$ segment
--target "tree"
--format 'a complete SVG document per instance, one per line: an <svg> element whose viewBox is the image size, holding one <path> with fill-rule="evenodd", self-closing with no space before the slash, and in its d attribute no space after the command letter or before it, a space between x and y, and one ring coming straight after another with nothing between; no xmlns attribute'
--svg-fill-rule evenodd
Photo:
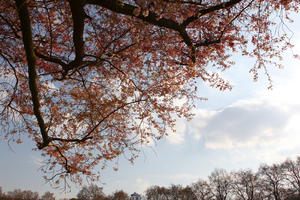
<svg viewBox="0 0 300 200"><path fill-rule="evenodd" d="M197 197L193 191L191 187L187 186L185 187L180 190L179 197L178 199L183 200L198 200Z"/></svg>
<svg viewBox="0 0 300 200"><path fill-rule="evenodd" d="M212 194L213 192L214 199L219 200L225 200L229 199L229 195L231 190L232 181L230 176L225 170L221 169L217 169L213 171L209 177L209 182L212 189Z"/></svg>
<svg viewBox="0 0 300 200"><path fill-rule="evenodd" d="M146 192L146 196L147 200L197 200L197 197L191 187L188 186L184 187L180 186L182 185L172 185L168 188L156 186L153 186L147 189Z"/></svg>
<svg viewBox="0 0 300 200"><path fill-rule="evenodd" d="M198 199L199 200L212 200L214 197L214 195L212 191L211 185L206 181L202 180L198 180L198 181L192 184L192 189Z"/></svg>
<svg viewBox="0 0 300 200"><path fill-rule="evenodd" d="M269 199L280 200L284 199L284 196L286 192L286 185L284 181L283 173L283 169L279 166L281 165L274 164L271 166L265 165L261 165L258 171L259 176L261 181L260 186L265 194L264 193L265 198Z"/></svg>
<svg viewBox="0 0 300 200"><path fill-rule="evenodd" d="M167 188L158 186L152 186L146 190L146 199L149 200L168 200L169 192Z"/></svg>
<svg viewBox="0 0 300 200"><path fill-rule="evenodd" d="M103 188L96 185L90 185L89 187L85 186L78 192L77 197L78 200L105 200L107 199L104 194L102 190L103 190Z"/></svg>
<svg viewBox="0 0 300 200"><path fill-rule="evenodd" d="M8 199L17 200L38 200L39 198L39 194L37 192L33 192L30 190L25 190L23 191L19 189L15 189L15 190L7 192L6 198Z"/></svg>
<svg viewBox="0 0 300 200"><path fill-rule="evenodd" d="M300 157L297 157L296 161L288 160L287 160L280 165L280 166L283 170L284 175L284 178L291 189L291 192L293 196L300 196Z"/></svg>
<svg viewBox="0 0 300 200"><path fill-rule="evenodd" d="M46 192L42 195L41 200L55 200L54 194L48 191Z"/></svg>
<svg viewBox="0 0 300 200"><path fill-rule="evenodd" d="M241 171L233 173L232 175L233 179L232 186L232 192L236 199L247 200L256 200L263 199L260 194L261 194L260 188L259 179L258 175L253 173L249 170L241 170Z"/></svg>
<svg viewBox="0 0 300 200"><path fill-rule="evenodd" d="M286 199L285 197L285 200L300 200L300 195L292 195L290 197L289 195Z"/></svg>
<svg viewBox="0 0 300 200"><path fill-rule="evenodd" d="M120 190L115 192L111 195L112 196L108 198L111 200L128 200L130 199L127 193L126 193L122 190Z"/></svg>
<svg viewBox="0 0 300 200"><path fill-rule="evenodd" d="M70 180L81 184L82 177L87 175L92 181L100 178L94 167L100 164L105 167L105 161L114 159L126 151L131 153L129 160L133 161L138 153L140 145L149 142L149 138L160 139L174 128L176 116L190 118L197 90L196 81L203 81L220 90L232 89L230 84L219 76L218 72L231 67L234 63L228 59L236 51L257 60L250 70L257 81L259 70L264 70L269 78L267 67L272 64L278 67L281 52L289 46L288 35L274 33L275 17L280 17L280 24L288 19L290 13L299 10L299 0L167 0L42 0L7 0L0 2L0 60L1 64L0 87L0 122L6 138L21 144L23 135L31 137L44 157L46 165L43 169L47 179L59 184L59 180ZM178 99L186 101L181 106L176 103Z"/></svg>

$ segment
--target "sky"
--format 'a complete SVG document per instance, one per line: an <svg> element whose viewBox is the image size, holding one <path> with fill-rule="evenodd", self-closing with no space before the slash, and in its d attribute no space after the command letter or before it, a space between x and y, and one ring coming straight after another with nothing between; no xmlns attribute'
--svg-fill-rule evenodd
<svg viewBox="0 0 300 200"><path fill-rule="evenodd" d="M289 50L285 53L283 63L284 69L269 69L273 82L273 90L267 90L268 84L266 77L262 74L257 82L253 82L253 77L248 72L253 64L250 60L236 56L232 57L236 61L236 65L222 74L234 85L232 91L221 92L199 82L199 95L209 100L196 102L195 115L193 119L188 122L182 119L178 120L176 126L177 132L159 141L154 142L151 146L143 147L139 157L133 165L122 156L118 160L118 171L113 170L115 163L111 163L102 173L102 181L95 184L103 188L105 193L109 194L117 190L121 189L130 194L134 192L143 193L150 185L168 186L172 184L180 184L184 186L200 179L206 179L214 169L221 168L230 171L242 169L251 169L255 172L262 163L270 164L280 162L288 158L292 159L300 155L300 94L299 90L300 84L300 60L294 58L292 54L300 54L300 15L295 17L295 23L289 26L294 34L291 42L295 45L293 51ZM42 174L39 170L41 158L38 152L32 151L34 144L28 140L19 145L8 145L0 134L0 186L4 192L17 189L37 191L41 194L47 191L54 192L58 198L75 197L79 190L80 186L72 185L71 192L67 193L51 188L42 178Z"/></svg>

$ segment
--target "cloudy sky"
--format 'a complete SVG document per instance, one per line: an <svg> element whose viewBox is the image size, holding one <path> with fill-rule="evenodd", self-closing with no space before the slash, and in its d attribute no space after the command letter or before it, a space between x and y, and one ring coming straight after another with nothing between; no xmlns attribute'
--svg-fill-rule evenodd
<svg viewBox="0 0 300 200"><path fill-rule="evenodd" d="M300 54L300 16L297 15L294 24L290 26L294 33L292 41L295 45L294 51L287 51L284 55L284 69L269 69L274 85L273 90L267 90L268 84L263 74L257 82L253 82L252 76L248 72L252 62L246 59L235 56L236 65L223 74L233 85L233 90L229 92L220 92L203 84L199 83L199 95L209 100L197 102L197 107L194 111L195 117L189 122L179 119L176 126L177 132L162 140L155 142L152 146L144 148L133 166L121 156L118 161L118 169L117 173L110 167L103 171L102 181L98 185L103 187L106 193L110 193L118 189L122 189L129 193L137 192L141 193L148 187L152 185L167 186L171 184L179 184L186 185L200 178L205 179L215 168L222 168L229 171L249 168L255 171L261 163L275 163L290 158L300 156L300 88L300 60L294 58L292 54ZM31 150L34 145L30 141L26 141L22 144L9 146L3 140L0 136L0 185L5 192L17 188L28 189L42 193L48 190L55 193L60 197L75 197L80 187L73 186L71 193L65 194L55 190L45 183L39 170L40 164L40 157L38 153Z"/></svg>

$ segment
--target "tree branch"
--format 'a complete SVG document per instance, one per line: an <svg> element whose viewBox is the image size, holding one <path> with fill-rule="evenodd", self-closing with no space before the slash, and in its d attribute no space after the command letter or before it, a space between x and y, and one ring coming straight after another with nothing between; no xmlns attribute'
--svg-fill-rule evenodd
<svg viewBox="0 0 300 200"><path fill-rule="evenodd" d="M220 35L217 39L204 41L205 42L196 43L194 46L196 47L207 46L215 44L220 43L222 38L223 37L225 32L229 25L233 23L249 6L255 1L253 0L252 1L248 3L249 4L245 6L235 17L230 20L230 22L225 25Z"/></svg>
<svg viewBox="0 0 300 200"><path fill-rule="evenodd" d="M200 17L212 12L223 9L231 7L237 4L243 0L230 0L230 1L218 4L219 5L212 6L208 8L200 10L197 14L190 17L185 20L182 24L182 26L186 27L187 26L192 22L200 18Z"/></svg>
<svg viewBox="0 0 300 200"><path fill-rule="evenodd" d="M168 3L183 4L188 4L200 6L204 6L205 4L202 3L202 0L199 1L201 2L197 2L190 0L192 1L187 1L189 0L185 1L171 0L163 0Z"/></svg>
<svg viewBox="0 0 300 200"><path fill-rule="evenodd" d="M131 104L137 103L148 100L146 99L138 99L138 100L123 104L124 105L118 106L118 107L114 109L105 116L89 131L80 139L74 138L75 139L69 138L71 139L63 138L51 137L51 141L71 142L79 143L84 142L87 140L92 139L93 139L94 136L91 136L91 135L97 128L102 123L113 114L119 110Z"/></svg>
<svg viewBox="0 0 300 200"><path fill-rule="evenodd" d="M119 106L110 112L105 116L90 130L82 139L82 140L86 140L86 138L90 137L94 137L92 136L90 136L97 128L99 125L113 114L119 110L131 104L137 103L148 100L146 99L138 99L138 100L123 104L124 105Z"/></svg>
<svg viewBox="0 0 300 200"><path fill-rule="evenodd" d="M21 29L23 38L23 43L26 55L28 65L29 83L29 88L31 93L34 113L38 122L40 129L43 141L42 143L38 144L38 148L41 149L47 146L51 141L46 130L46 126L41 112L40 111L40 104L39 100L37 83L36 64L36 57L35 59L33 44L32 39L32 35L31 24L28 10L26 0L15 0L15 2L21 25Z"/></svg>
<svg viewBox="0 0 300 200"><path fill-rule="evenodd" d="M93 138L94 137L85 137L81 139L72 139L62 138L52 137L51 140L54 141L69 142L71 142L80 143Z"/></svg>
<svg viewBox="0 0 300 200"><path fill-rule="evenodd" d="M75 59L69 63L68 64L64 62L59 58L44 55L40 53L35 49L36 56L49 62L52 62L61 65L64 71L62 76L66 76L70 70L74 69L78 67L82 64L82 62L84 55L84 42L83 38L84 26L84 22L86 15L84 11L84 4L85 4L83 0L68 0L71 10L72 14L73 26L73 42L75 50Z"/></svg>
<svg viewBox="0 0 300 200"><path fill-rule="evenodd" d="M91 4L100 6L108 9L114 12L138 18L144 21L157 26L170 29L175 31L179 33L183 39L187 46L191 47L192 43L183 25L171 19L161 18L159 18L159 15L153 12L148 11L150 12L147 16L142 14L142 12L137 15L135 14L134 10L139 8L138 7L127 4L124 3L117 0L87 0L87 4Z"/></svg>
<svg viewBox="0 0 300 200"><path fill-rule="evenodd" d="M16 95L17 89L18 83L19 85L19 80L17 74L17 72L15 68L8 58L1 52L0 53L0 57L1 55L2 59L4 59L12 69L16 80L13 93L10 100L6 106L4 108L0 114L1 115L3 114L8 107L10 107L10 106L12 103Z"/></svg>
<svg viewBox="0 0 300 200"><path fill-rule="evenodd" d="M136 17L151 24L171 29L177 31L181 28L180 24L174 20L162 18L160 20L159 17L156 13L152 12L149 12L148 16L144 16L141 12L137 16L134 14L134 10L139 8L138 7L123 3L117 0L87 0L87 4L91 4L100 6L108 9L114 12L130 16Z"/></svg>
<svg viewBox="0 0 300 200"><path fill-rule="evenodd" d="M21 38L19 34L18 33L19 29L18 31L17 28L15 28L13 24L11 22L1 15L0 14L0 18L9 26L13 33L15 37L15 38L20 39Z"/></svg>
<svg viewBox="0 0 300 200"><path fill-rule="evenodd" d="M66 64L66 63L62 61L62 59L55 57L51 56L47 56L37 51L37 49L34 49L35 55L40 58L46 61L58 64L60 65L64 68L66 68L68 64Z"/></svg>
<svg viewBox="0 0 300 200"><path fill-rule="evenodd" d="M84 9L84 1L80 0L70 0L67 2L69 2L72 14L73 26L73 41L75 49L75 59L67 66L65 68L66 71L70 70L79 66L83 58L84 54L84 43L83 39L84 25L85 14Z"/></svg>

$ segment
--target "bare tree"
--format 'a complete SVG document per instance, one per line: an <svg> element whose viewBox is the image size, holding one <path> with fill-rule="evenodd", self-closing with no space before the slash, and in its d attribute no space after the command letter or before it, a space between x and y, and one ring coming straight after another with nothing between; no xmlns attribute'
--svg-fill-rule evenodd
<svg viewBox="0 0 300 200"><path fill-rule="evenodd" d="M104 194L103 192L103 188L93 184L89 186L85 186L78 192L77 196L78 200L102 200L107 199Z"/></svg>
<svg viewBox="0 0 300 200"><path fill-rule="evenodd" d="M171 185L167 190L167 193L169 197L168 199L174 200L178 200L180 198L181 190L184 188L180 185L173 185L175 184Z"/></svg>
<svg viewBox="0 0 300 200"><path fill-rule="evenodd" d="M260 194L259 180L258 175L249 170L243 170L236 172L232 173L233 180L232 185L232 192L235 198L235 199L246 200L257 200L262 199L261 195Z"/></svg>
<svg viewBox="0 0 300 200"><path fill-rule="evenodd" d="M156 186L153 186L148 189L147 188L146 194L147 200L197 200L197 197L191 187L188 186L184 187L180 186L182 185L172 185L168 188Z"/></svg>
<svg viewBox="0 0 300 200"><path fill-rule="evenodd" d="M213 199L214 195L212 191L212 189L210 185L207 181L201 180L199 180L191 185L192 189L196 196L198 200L209 200Z"/></svg>
<svg viewBox="0 0 300 200"><path fill-rule="evenodd" d="M213 171L209 177L209 182L212 188L212 191L214 195L214 199L219 200L225 200L229 199L229 195L231 186L231 179L230 175L224 170L222 169L215 169L217 170Z"/></svg>
<svg viewBox="0 0 300 200"><path fill-rule="evenodd" d="M7 195L6 195L8 199L23 200L38 200L39 198L39 194L36 192L32 192L31 190L27 190L23 191L19 189L15 189L15 190L7 192Z"/></svg>
<svg viewBox="0 0 300 200"><path fill-rule="evenodd" d="M41 200L55 200L55 198L54 194L48 191L46 192L42 195Z"/></svg>
<svg viewBox="0 0 300 200"><path fill-rule="evenodd" d="M284 182L284 178L283 169L279 166L281 165L274 164L271 166L265 165L261 165L258 171L258 174L260 178L261 183L260 184L263 190L264 194L264 199L277 200L282 200L286 191L286 186Z"/></svg>
<svg viewBox="0 0 300 200"><path fill-rule="evenodd" d="M183 188L180 191L179 199L182 200L198 200L197 197L193 191L191 187L187 186Z"/></svg>
<svg viewBox="0 0 300 200"><path fill-rule="evenodd" d="M146 191L146 196L147 200L170 200L168 192L170 191L167 188L163 187L155 186L153 186L149 188Z"/></svg>
<svg viewBox="0 0 300 200"><path fill-rule="evenodd" d="M118 190L120 191L115 191L109 198L109 200L129 200L129 195L125 192L122 190Z"/></svg>
<svg viewBox="0 0 300 200"><path fill-rule="evenodd" d="M296 157L298 158L294 161L288 159L280 165L283 170L284 176L284 178L288 185L289 189L289 196L300 196L300 157Z"/></svg>

